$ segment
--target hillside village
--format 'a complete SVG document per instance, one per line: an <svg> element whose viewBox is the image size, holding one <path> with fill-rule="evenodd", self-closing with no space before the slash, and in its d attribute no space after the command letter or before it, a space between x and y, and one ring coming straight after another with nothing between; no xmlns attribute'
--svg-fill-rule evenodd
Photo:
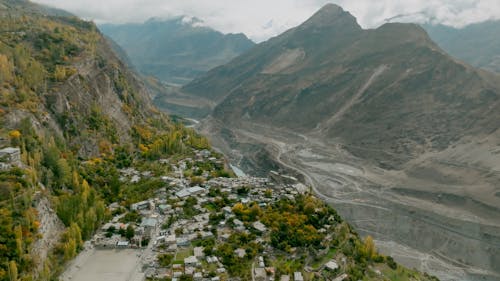
<svg viewBox="0 0 500 281"><path fill-rule="evenodd" d="M216 158L207 150L195 151L196 158L187 158L171 164L167 159L159 160L162 164L171 165L172 174L159 176L166 186L156 191L154 198L131 204L125 208L117 203L110 204L109 209L115 214L112 220L105 224L91 241L91 246L100 249L141 248L140 265L147 280L279 280L283 281L292 280L356 280L349 275L362 276L368 261L378 261L378 265L369 267L369 273L383 281L385 272L397 267L393 260L376 254L372 241L360 242L347 224L341 220L334 210L309 194L309 189L292 177L275 172L270 173L270 178L241 177L237 178L221 177L212 178L205 171L196 182L184 176L188 167L193 168L195 163L210 162L223 166L223 161ZM121 170L121 181L138 182L144 177L153 177L152 173L129 168ZM359 248L367 249L358 256L361 263L353 260L352 256Z"/></svg>

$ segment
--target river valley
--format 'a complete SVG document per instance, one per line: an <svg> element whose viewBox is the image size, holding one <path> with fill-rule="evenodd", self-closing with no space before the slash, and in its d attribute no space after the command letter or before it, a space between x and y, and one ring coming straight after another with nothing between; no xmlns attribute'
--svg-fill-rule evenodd
<svg viewBox="0 0 500 281"><path fill-rule="evenodd" d="M405 171L384 170L369 162L351 155L342 143L326 143L315 137L314 132L307 135L267 126L247 123L235 129L224 128L215 121L209 118L199 128L202 133L210 136L214 146L218 148L247 173L255 172L248 163L266 166L270 169L278 167L294 175L310 186L318 196L333 206L362 235L369 234L376 238L377 246L382 253L392 256L404 265L436 275L442 280L500 280L500 221L498 209L492 208L470 198L461 198L452 192L448 193L438 189L429 181L411 177ZM260 149L268 151L268 158L262 157L262 151L256 153ZM461 207L462 202L467 202Z"/></svg>

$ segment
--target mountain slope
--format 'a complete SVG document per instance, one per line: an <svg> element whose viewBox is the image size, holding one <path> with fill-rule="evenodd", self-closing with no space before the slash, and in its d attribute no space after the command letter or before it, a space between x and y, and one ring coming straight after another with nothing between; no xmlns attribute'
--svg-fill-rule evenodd
<svg viewBox="0 0 500 281"><path fill-rule="evenodd" d="M264 165L291 170L308 183L326 200L330 200L347 219L363 232L387 242L389 251L401 253L401 260L420 268L430 267L433 272L447 280L477 280L476 274L497 280L500 273L496 265L500 257L499 219L500 191L497 183L500 179L500 78L495 74L474 68L452 58L440 49L419 26L412 24L388 23L376 29L362 30L353 16L334 5L327 5L305 23L259 45L225 65L214 69L185 86L181 89L195 100L202 98L215 101L211 118L206 121L205 132L212 135L213 141L243 167L252 168ZM429 255L444 262L435 267L429 265ZM450 276L446 274L466 270L465 276ZM422 252L421 261L407 247ZM451 269L447 263L460 266Z"/></svg>
<svg viewBox="0 0 500 281"><path fill-rule="evenodd" d="M223 64L252 47L254 43L241 34L231 34L225 35L209 28L200 26L198 20L182 17L169 20L160 20L152 19L142 24L101 25L100 30L115 41L126 51L132 62L142 74L155 76L161 80L176 84L185 84L198 75L216 66Z"/></svg>
<svg viewBox="0 0 500 281"><path fill-rule="evenodd" d="M442 48L451 55L474 66L486 69L493 71L500 72L500 21L486 21L479 23L475 23L459 29L443 25L424 24L422 26L428 33L431 38Z"/></svg>
<svg viewBox="0 0 500 281"><path fill-rule="evenodd" d="M172 122L152 106L148 93L140 80L121 62L93 23L81 20L66 13L23 1L0 0L0 226L0 280L55 280L64 265L83 249L83 245L110 215L105 205L113 202L140 201L143 196L150 196L158 186L158 182L147 181L138 186L120 182L118 170L135 165L149 168L152 159L192 153L194 147L201 149L208 148L208 142L192 131Z"/></svg>
<svg viewBox="0 0 500 281"><path fill-rule="evenodd" d="M499 109L498 80L465 65L453 61L433 43L422 29L415 25L390 23L374 30L362 30L351 15L328 5L304 24L264 43L226 65L213 70L183 88L185 92L220 102L214 111L214 116L225 121L248 119L253 121L281 126L304 132L316 132L326 137L342 138L356 155L386 162L388 166L396 167L427 149L442 149L466 134L488 134L498 128ZM379 149L381 153L366 152L369 149ZM356 150L356 146L364 146L366 150ZM391 153L398 153L399 157L391 157ZM377 133L384 129L384 134Z"/></svg>

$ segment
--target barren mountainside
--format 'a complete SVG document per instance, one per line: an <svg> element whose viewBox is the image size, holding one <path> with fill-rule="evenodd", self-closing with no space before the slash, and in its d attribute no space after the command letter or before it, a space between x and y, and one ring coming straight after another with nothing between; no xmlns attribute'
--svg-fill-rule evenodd
<svg viewBox="0 0 500 281"><path fill-rule="evenodd" d="M214 143L249 171L261 173L263 162L268 168L292 170L325 199L330 201L360 232L374 235L389 253L397 253L406 265L429 270L445 280L476 280L482 278L499 279L500 237L496 234L500 228L500 190L498 184L500 177L500 77L496 74L475 68L451 57L433 42L421 27L413 24L389 23L374 29L363 30L352 15L330 3L301 25L258 45L229 63L214 69L183 87L183 103L190 98L198 102L190 109L196 113L210 102L200 105L200 101L215 101L211 116L204 121L203 131L211 135Z"/></svg>
<svg viewBox="0 0 500 281"><path fill-rule="evenodd" d="M332 5L328 5L303 24L279 36L259 45L230 63L213 70L183 88L189 94L218 101L213 116L226 122L245 120L271 124L303 132L313 132L329 139L342 139L344 144L356 155L378 161L385 167L394 168L428 150L441 150L466 135L488 135L498 130L500 114L500 79L452 59L431 41L423 29L416 25L391 23L372 30L362 30L353 16Z"/></svg>

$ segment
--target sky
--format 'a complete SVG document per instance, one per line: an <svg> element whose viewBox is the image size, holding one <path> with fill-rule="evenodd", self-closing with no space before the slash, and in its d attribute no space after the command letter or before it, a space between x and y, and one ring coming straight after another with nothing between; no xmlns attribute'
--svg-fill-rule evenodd
<svg viewBox="0 0 500 281"><path fill-rule="evenodd" d="M250 0L101 0L33 0L37 2L66 10L88 20L92 20L98 23L116 23L141 22L153 17L158 18L168 18L184 15L196 17L202 20L208 26L225 33L243 33L256 42L260 42L277 35L290 28L299 25L325 4L331 2L339 5L356 17L363 28L373 28L383 24L388 18L395 18L391 21L420 22L431 18L434 23L441 23L457 27L461 27L471 23L492 19L500 19L500 0Z"/></svg>

